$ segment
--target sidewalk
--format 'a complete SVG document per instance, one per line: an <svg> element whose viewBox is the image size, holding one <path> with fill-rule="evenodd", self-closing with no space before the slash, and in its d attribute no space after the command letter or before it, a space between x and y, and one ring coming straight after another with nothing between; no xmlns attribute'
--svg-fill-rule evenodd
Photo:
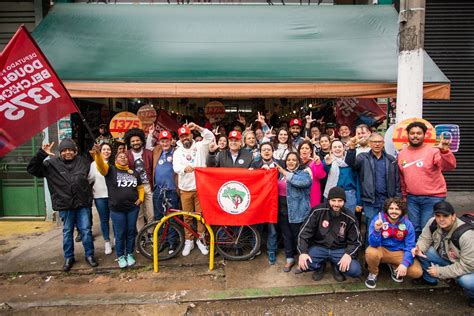
<svg viewBox="0 0 474 316"><path fill-rule="evenodd" d="M44 232L31 234L31 227L37 227L41 223L29 222L26 226L18 224L18 227L28 227L28 233L0 235L0 245L17 245L16 248L4 252L0 258L0 302L6 302L13 307L57 306L70 305L135 304L177 303L250 298L283 297L322 294L368 291L363 282L365 278L348 280L341 283L334 282L329 264L323 280L315 283L311 278L311 273L296 274L282 272L285 260L283 251L279 252L276 265L270 266L264 253L250 261L235 262L225 261L219 256L215 257L215 270L208 271L208 256L202 256L196 247L188 257L179 256L171 260L160 262L160 273L153 273L152 262L137 254L137 264L133 269L119 270L113 254L106 257L98 223L94 223L94 230L96 253L99 266L94 269L85 264L82 243L75 243L75 256L77 261L70 273L62 273L62 228L55 224L47 225ZM393 282L387 272L383 271L377 284L376 291L398 290L402 289L415 290L420 288L412 286L408 280L400 284ZM0 232L5 232L5 225L12 225L12 222L0 222ZM443 284L437 287L447 287ZM98 219L96 212L94 218Z"/></svg>

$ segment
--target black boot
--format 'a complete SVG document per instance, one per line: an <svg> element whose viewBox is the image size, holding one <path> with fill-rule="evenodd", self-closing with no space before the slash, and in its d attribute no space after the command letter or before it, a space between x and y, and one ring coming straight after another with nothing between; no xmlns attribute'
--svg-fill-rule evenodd
<svg viewBox="0 0 474 316"><path fill-rule="evenodd" d="M326 266L326 262L324 262L313 272L312 277L312 279L315 281L319 281L323 278Z"/></svg>
<svg viewBox="0 0 474 316"><path fill-rule="evenodd" d="M75 259L73 258L66 258L63 267L63 271L66 272L70 271L70 270L75 262Z"/></svg>
<svg viewBox="0 0 474 316"><path fill-rule="evenodd" d="M95 260L94 256L87 256L85 259L88 264L92 267L97 267L98 265L97 261Z"/></svg>
<svg viewBox="0 0 474 316"><path fill-rule="evenodd" d="M345 276L340 271L337 265L332 263L331 262L333 274L334 279L338 282L342 282L346 280Z"/></svg>

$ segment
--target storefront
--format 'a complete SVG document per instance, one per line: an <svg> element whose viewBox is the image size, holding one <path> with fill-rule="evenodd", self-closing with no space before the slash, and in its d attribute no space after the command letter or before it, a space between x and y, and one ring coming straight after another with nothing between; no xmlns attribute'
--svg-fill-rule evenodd
<svg viewBox="0 0 474 316"><path fill-rule="evenodd" d="M351 98L392 98L396 96L398 14L389 6L283 6L250 5L230 6L226 5L198 6L132 5L96 6L81 4L60 4L54 7L32 34L73 97L77 98L86 118L97 119L96 111L105 116L110 115L124 105L133 107L138 101L183 114L197 114L198 109L212 100L222 100L230 111L233 105L255 112L262 109L271 110L275 103L283 104L282 115L289 114L316 99ZM424 99L448 99L450 94L450 82L429 57L425 54L424 79ZM282 100L288 100L284 106Z"/></svg>

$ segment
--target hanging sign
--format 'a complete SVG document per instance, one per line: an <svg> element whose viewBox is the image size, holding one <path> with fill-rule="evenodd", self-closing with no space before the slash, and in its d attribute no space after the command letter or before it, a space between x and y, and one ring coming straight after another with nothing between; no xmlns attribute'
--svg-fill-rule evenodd
<svg viewBox="0 0 474 316"><path fill-rule="evenodd" d="M133 128L141 128L142 124L138 117L134 114L130 112L120 112L114 116L110 122L109 126L109 130L113 137L119 140L124 140L124 136L126 131Z"/></svg>
<svg viewBox="0 0 474 316"><path fill-rule="evenodd" d="M220 120L224 118L225 116L225 107L222 102L216 101L212 101L208 103L207 103L205 107L205 115L209 120L211 124Z"/></svg>
<svg viewBox="0 0 474 316"><path fill-rule="evenodd" d="M145 105L141 107L140 107L137 113L137 115L142 124L142 128L147 136L148 133L148 129L151 125L155 123L157 117L157 113L155 109L150 105Z"/></svg>

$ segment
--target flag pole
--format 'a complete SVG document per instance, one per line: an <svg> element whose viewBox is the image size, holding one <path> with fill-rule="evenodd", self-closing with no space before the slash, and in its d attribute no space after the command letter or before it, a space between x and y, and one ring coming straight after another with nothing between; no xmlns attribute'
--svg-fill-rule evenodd
<svg viewBox="0 0 474 316"><path fill-rule="evenodd" d="M89 125L71 96L68 90L64 85L62 81L40 48L23 23L20 27L20 28L24 30L25 33L29 38L38 51L42 56L52 72L59 80L58 80L61 85L66 92L70 99L74 105L81 120L83 124L90 136L93 142L95 138L95 137Z"/></svg>

